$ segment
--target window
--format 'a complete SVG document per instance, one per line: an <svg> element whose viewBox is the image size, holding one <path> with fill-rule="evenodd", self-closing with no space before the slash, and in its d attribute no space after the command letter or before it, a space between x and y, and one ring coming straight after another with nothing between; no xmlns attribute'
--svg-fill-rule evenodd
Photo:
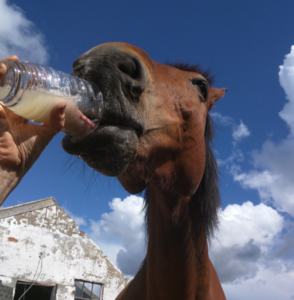
<svg viewBox="0 0 294 300"><path fill-rule="evenodd" d="M81 300L85 299L90 300L102 300L103 285L95 283L78 280L75 280L75 300Z"/></svg>
<svg viewBox="0 0 294 300"><path fill-rule="evenodd" d="M24 281L18 280L16 284L14 298L13 296L13 300L18 300L21 296L21 300L30 299L34 299L51 300L56 299L56 294L57 286L49 283L35 282Z"/></svg>

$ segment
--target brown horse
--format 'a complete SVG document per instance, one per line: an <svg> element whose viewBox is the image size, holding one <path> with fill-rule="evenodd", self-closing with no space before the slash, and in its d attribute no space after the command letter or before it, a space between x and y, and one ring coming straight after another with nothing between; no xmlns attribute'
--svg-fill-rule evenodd
<svg viewBox="0 0 294 300"><path fill-rule="evenodd" d="M109 176L116 176L127 191L134 194L146 190L146 218L149 238L146 258L136 276L116 298L120 300L165 300L226 299L214 268L208 256L207 241L216 225L219 205L219 195L217 183L217 168L210 145L213 133L212 126L208 112L217 100L224 95L225 89L210 88L211 78L197 67L181 64L172 66L160 64L151 60L147 53L136 47L122 43L109 43L95 47L78 58L74 64L73 74L96 83L102 91L105 99L105 112L99 128L85 139L77 141L67 136L63 141L63 147L68 153L79 156L91 167L99 172ZM91 113L84 111L85 116Z"/></svg>

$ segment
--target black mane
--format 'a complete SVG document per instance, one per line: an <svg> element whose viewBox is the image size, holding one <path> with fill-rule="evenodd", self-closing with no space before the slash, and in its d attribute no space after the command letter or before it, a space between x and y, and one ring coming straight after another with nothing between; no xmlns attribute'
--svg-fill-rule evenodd
<svg viewBox="0 0 294 300"><path fill-rule="evenodd" d="M193 64L178 62L174 63L167 63L167 65L168 65L183 71L192 72L201 74L208 82L210 85L213 84L214 79L214 75L211 74L210 70L203 70L199 64Z"/></svg>
<svg viewBox="0 0 294 300"><path fill-rule="evenodd" d="M218 214L220 207L220 203L221 203L218 185L219 181L218 176L218 166L212 150L212 142L214 135L214 130L213 121L208 113L206 121L205 133L206 155L205 170L200 184L195 194L192 198L192 202L195 201L200 201L201 206L201 210L204 220L205 230L207 238L210 239L218 225Z"/></svg>
<svg viewBox="0 0 294 300"><path fill-rule="evenodd" d="M206 120L205 134L206 154L205 170L200 184L195 194L192 196L190 208L193 213L197 209L201 208L201 213L203 218L206 236L208 240L210 240L218 226L218 214L220 206L220 197L218 185L219 181L218 176L218 166L213 153L212 148L214 133L214 125L209 113ZM193 65L185 63L169 63L169 65L184 71L200 73L208 81L210 85L213 83L214 76L210 74L209 70L204 72L199 65ZM149 209L149 198L148 187L145 191L145 220L147 232L148 237L148 223L147 221Z"/></svg>

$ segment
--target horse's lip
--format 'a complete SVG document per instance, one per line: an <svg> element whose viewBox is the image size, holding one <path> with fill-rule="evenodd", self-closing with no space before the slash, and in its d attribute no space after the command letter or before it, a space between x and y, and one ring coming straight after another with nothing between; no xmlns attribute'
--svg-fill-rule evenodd
<svg viewBox="0 0 294 300"><path fill-rule="evenodd" d="M123 127L132 128L136 133L138 137L138 138L142 135L144 130L143 125L136 121L134 118L126 116L125 117L119 116L113 117L110 112L108 116L109 117L107 117L103 115L100 122L95 130L99 130L99 126L100 128L109 127Z"/></svg>
<svg viewBox="0 0 294 300"><path fill-rule="evenodd" d="M119 118L120 120L116 122L115 121L116 117L111 120L111 118L107 118L107 120L104 119L102 115L102 117L100 123L98 118L87 116L87 113L85 113L82 111L80 112L83 114L90 120L94 123L97 123L97 125L93 132L97 131L100 128L115 126L116 127L126 127L134 129L138 137L138 138L142 135L144 130L143 125L131 118L127 118L127 120L123 120L126 118Z"/></svg>
<svg viewBox="0 0 294 300"><path fill-rule="evenodd" d="M117 123L113 123L103 122L101 121L99 125L95 128L94 132L99 130L100 129L107 127L124 127L132 129L135 131L138 137L138 138L142 135L143 131L143 127L136 123L134 124L129 124Z"/></svg>

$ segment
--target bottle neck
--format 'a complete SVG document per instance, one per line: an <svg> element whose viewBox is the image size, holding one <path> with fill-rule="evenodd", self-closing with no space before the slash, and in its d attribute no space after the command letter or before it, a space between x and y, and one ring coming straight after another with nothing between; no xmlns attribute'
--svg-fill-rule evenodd
<svg viewBox="0 0 294 300"><path fill-rule="evenodd" d="M4 62L7 69L6 75L0 81L0 101L6 105L7 107L11 107L17 104L21 98L28 84L28 75L29 71L25 64L17 62L9 61Z"/></svg>

